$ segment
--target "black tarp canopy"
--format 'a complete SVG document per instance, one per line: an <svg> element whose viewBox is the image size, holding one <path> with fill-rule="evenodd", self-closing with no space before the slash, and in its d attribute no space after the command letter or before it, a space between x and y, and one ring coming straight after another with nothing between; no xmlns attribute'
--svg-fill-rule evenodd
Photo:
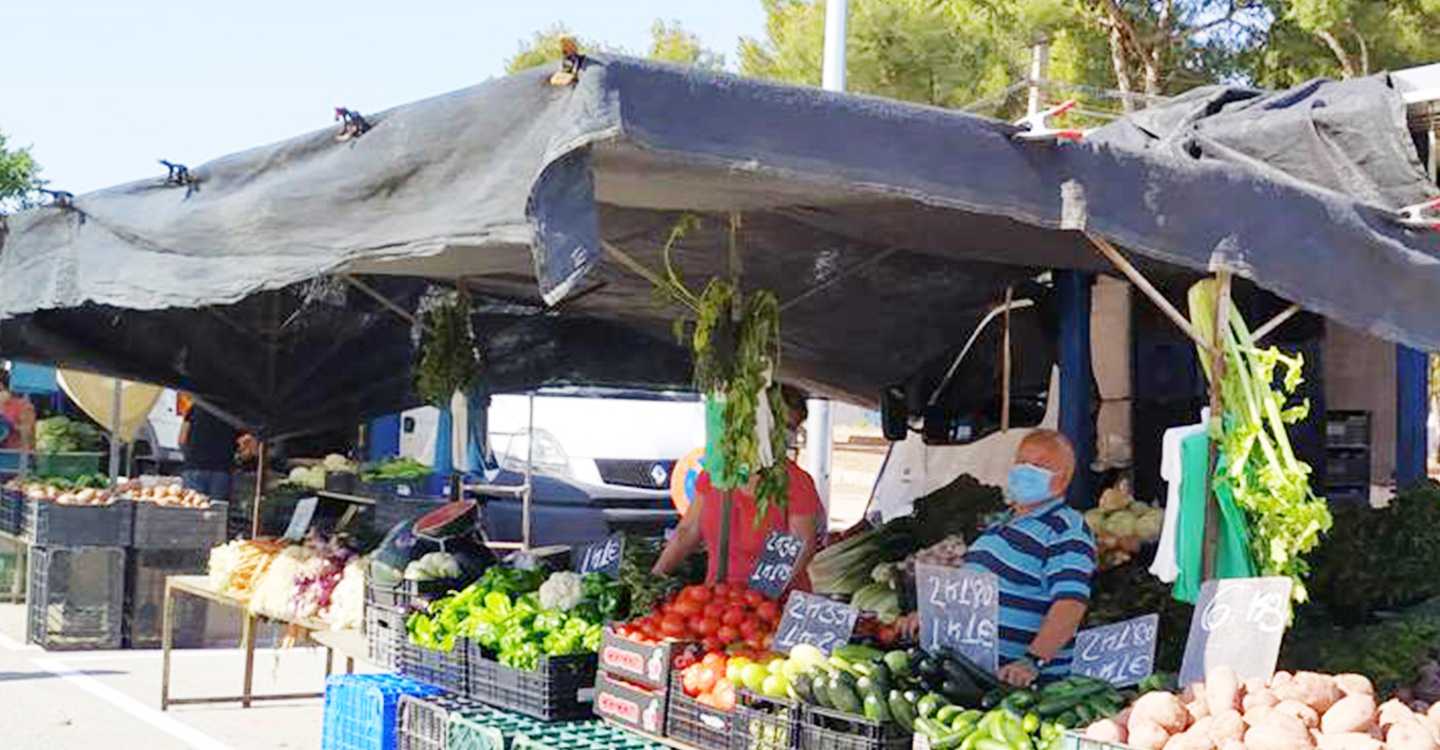
<svg viewBox="0 0 1440 750"><path fill-rule="evenodd" d="M48 207L11 217L0 261L0 351L189 388L272 436L413 404L408 385L408 324L352 288L323 320L281 360L243 335L217 341L222 315L193 313L195 307L241 312L274 341L276 321L315 304L304 282L356 274L409 309L426 280L462 285L489 303L528 309L493 329L513 332L489 358L511 368L513 388L560 381L671 385L684 381L684 356L668 333L677 310L656 303L652 286L620 260L622 255L655 270L668 231L684 213L706 216L701 229L679 244L674 260L692 282L729 273L725 214L739 212L744 286L775 291L784 306L784 376L859 403L954 351L1006 288L1047 269L1110 270L1079 229L1121 244L1147 271L1196 275L1224 268L1317 313L1418 349L1440 349L1440 237L1396 223L1394 210L1433 194L1405 127L1403 104L1383 76L1341 83L1319 82L1278 94L1210 88L1103 128L1079 144L1019 143L1010 124L954 112L606 56L588 58L574 87L547 86L548 70L535 70L369 116L370 131L343 142L332 128L194 167L195 184L168 184L161 176L81 196L68 208Z"/></svg>

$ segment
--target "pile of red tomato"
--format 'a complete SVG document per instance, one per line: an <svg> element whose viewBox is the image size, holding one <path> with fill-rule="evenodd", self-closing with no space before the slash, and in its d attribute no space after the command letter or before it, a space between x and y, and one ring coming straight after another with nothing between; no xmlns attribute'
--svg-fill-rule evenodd
<svg viewBox="0 0 1440 750"><path fill-rule="evenodd" d="M701 659L681 668L682 688L687 695L695 699L703 705L723 711L733 710L736 702L736 685L726 677L728 660L724 654L717 652L709 652Z"/></svg>
<svg viewBox="0 0 1440 750"><path fill-rule="evenodd" d="M616 635L645 643L655 643L668 638L700 642L705 652L718 652L738 643L754 651L768 650L783 611L778 602L743 586L719 583L711 585L690 585L652 614L615 626Z"/></svg>

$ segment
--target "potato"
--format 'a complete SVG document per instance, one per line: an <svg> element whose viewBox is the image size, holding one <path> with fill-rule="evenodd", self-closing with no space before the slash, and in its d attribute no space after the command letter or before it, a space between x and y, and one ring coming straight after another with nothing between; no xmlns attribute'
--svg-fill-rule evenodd
<svg viewBox="0 0 1440 750"><path fill-rule="evenodd" d="M1253 726L1246 732L1244 742L1249 750L1297 750L1314 747L1314 742L1309 731L1300 719L1274 709L1263 722Z"/></svg>
<svg viewBox="0 0 1440 750"><path fill-rule="evenodd" d="M1248 749L1242 740L1228 740L1224 745L1219 746L1219 750L1248 750Z"/></svg>
<svg viewBox="0 0 1440 750"><path fill-rule="evenodd" d="M1440 723L1426 715L1417 714L1416 719L1431 735L1438 742L1440 742Z"/></svg>
<svg viewBox="0 0 1440 750"><path fill-rule="evenodd" d="M1274 707L1276 711L1294 716L1302 721L1308 730L1320 727L1320 715L1308 705L1292 700L1286 700Z"/></svg>
<svg viewBox="0 0 1440 750"><path fill-rule="evenodd" d="M1357 674L1341 674L1334 678L1337 687L1348 696L1359 694L1367 695L1374 697L1375 693L1373 685L1367 677Z"/></svg>
<svg viewBox="0 0 1440 750"><path fill-rule="evenodd" d="M1211 718L1211 722L1209 726L1209 734L1216 747L1223 748L1225 744L1231 740L1242 741L1247 727L1241 714L1237 711L1232 709Z"/></svg>
<svg viewBox="0 0 1440 750"><path fill-rule="evenodd" d="M1252 709L1258 707L1272 707L1279 704L1280 701L1270 689L1266 688L1253 693L1247 693L1242 702L1242 708L1244 712L1248 712Z"/></svg>
<svg viewBox="0 0 1440 750"><path fill-rule="evenodd" d="M1210 711L1206 701L1202 698L1198 698L1185 704L1186 710L1190 715L1192 723L1199 720L1210 716Z"/></svg>
<svg viewBox="0 0 1440 750"><path fill-rule="evenodd" d="M1261 677L1253 677L1244 681L1242 686L1246 695L1254 694L1262 690L1268 689L1269 685L1269 679Z"/></svg>
<svg viewBox="0 0 1440 750"><path fill-rule="evenodd" d="M1132 747L1141 750L1161 750L1170 738L1171 734L1160 725L1137 711L1130 722L1128 729L1128 744Z"/></svg>
<svg viewBox="0 0 1440 750"><path fill-rule="evenodd" d="M1215 746L1207 732L1196 732L1193 728L1183 733L1172 736L1163 746L1164 750L1215 750Z"/></svg>
<svg viewBox="0 0 1440 750"><path fill-rule="evenodd" d="M1167 734L1176 734L1184 731L1190 723L1191 717L1184 705L1174 694L1163 691L1155 691L1140 697L1134 704L1132 716L1132 735L1134 731L1133 723L1148 720L1163 729Z"/></svg>
<svg viewBox="0 0 1440 750"><path fill-rule="evenodd" d="M1311 707L1318 713L1323 713L1344 695L1330 678L1314 673L1302 672L1295 675L1294 679L1273 689L1274 694L1283 702L1289 700L1297 701Z"/></svg>
<svg viewBox="0 0 1440 750"><path fill-rule="evenodd" d="M1365 733L1322 733L1319 737L1317 745L1320 750L1384 750L1384 744L1378 740Z"/></svg>
<svg viewBox="0 0 1440 750"><path fill-rule="evenodd" d="M1208 705L1210 715L1217 715L1226 711L1234 709L1240 705L1238 696L1239 686L1238 678L1234 670L1229 667L1220 667L1207 672L1204 697Z"/></svg>
<svg viewBox="0 0 1440 750"><path fill-rule="evenodd" d="M1430 707L1426 715L1433 720L1440 722L1440 703L1436 703Z"/></svg>
<svg viewBox="0 0 1440 750"><path fill-rule="evenodd" d="M1356 693L1345 698L1338 702L1325 713L1321 722L1322 731L1327 734L1352 733L1365 733L1375 722L1376 706L1373 696L1361 693Z"/></svg>
<svg viewBox="0 0 1440 750"><path fill-rule="evenodd" d="M1250 727L1255 727L1264 722L1275 712L1275 708L1270 706L1258 706L1246 712L1243 716L1243 721Z"/></svg>
<svg viewBox="0 0 1440 750"><path fill-rule="evenodd" d="M1440 747L1427 729L1423 727L1420 723L1413 719L1407 720L1401 720L1391 725L1386 733L1385 744L1387 750L1440 750Z"/></svg>
<svg viewBox="0 0 1440 750"><path fill-rule="evenodd" d="M1378 707L1378 725L1383 729L1403 720L1409 720L1414 718L1414 712L1402 702L1393 699Z"/></svg>
<svg viewBox="0 0 1440 750"><path fill-rule="evenodd" d="M1197 700L1205 700L1205 683L1202 681L1198 681L1184 688L1179 697L1182 702L1188 704Z"/></svg>
<svg viewBox="0 0 1440 750"><path fill-rule="evenodd" d="M1091 724L1085 731L1086 738L1102 742L1124 744L1128 738L1128 732L1124 727L1112 720L1106 719Z"/></svg>
<svg viewBox="0 0 1440 750"><path fill-rule="evenodd" d="M1275 673L1270 679L1269 686L1272 690L1293 681L1293 675L1288 672L1280 671Z"/></svg>

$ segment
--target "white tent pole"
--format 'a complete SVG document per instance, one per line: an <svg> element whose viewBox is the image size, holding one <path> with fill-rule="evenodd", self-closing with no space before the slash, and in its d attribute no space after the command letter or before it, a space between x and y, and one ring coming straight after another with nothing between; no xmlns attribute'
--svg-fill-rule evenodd
<svg viewBox="0 0 1440 750"><path fill-rule="evenodd" d="M848 9L848 0L827 0L823 54L822 87L827 90L844 92L846 86L846 36Z"/></svg>
<svg viewBox="0 0 1440 750"><path fill-rule="evenodd" d="M120 425L122 414L122 402L123 380L115 378L114 383L110 424L109 457L109 476L112 482L119 476L120 462Z"/></svg>
<svg viewBox="0 0 1440 750"><path fill-rule="evenodd" d="M806 431L807 437L808 469L815 481L817 493L828 512L830 501L830 483L833 436L830 400L817 400L812 402ZM825 90L843 92L846 88L846 46L848 11L848 0L827 0L823 54L822 86Z"/></svg>

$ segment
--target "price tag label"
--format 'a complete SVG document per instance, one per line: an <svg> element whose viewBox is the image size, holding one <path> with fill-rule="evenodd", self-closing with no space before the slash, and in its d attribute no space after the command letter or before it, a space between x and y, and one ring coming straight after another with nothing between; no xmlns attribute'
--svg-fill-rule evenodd
<svg viewBox="0 0 1440 750"><path fill-rule="evenodd" d="M834 648L848 643L859 614L858 610L848 605L796 590L788 597L774 644L775 649L786 654L796 645L809 643L828 655Z"/></svg>
<svg viewBox="0 0 1440 750"><path fill-rule="evenodd" d="M993 673L998 671L998 631L999 585L996 575L985 571L968 571L955 568L918 564L916 568L916 592L920 622L920 640L923 648L933 653L948 649L964 656L979 666Z"/></svg>
<svg viewBox="0 0 1440 750"><path fill-rule="evenodd" d="M1287 577L1267 577L1216 580L1203 583L1191 624L1182 666L1180 683L1182 687L1203 680L1210 669L1225 666L1233 668L1241 681L1253 678L1268 678L1273 674L1289 615L1293 582Z"/></svg>
<svg viewBox="0 0 1440 750"><path fill-rule="evenodd" d="M1133 686L1153 673L1159 616L1152 614L1118 623L1083 630L1076 635L1072 668L1072 673L1102 679L1118 687Z"/></svg>
<svg viewBox="0 0 1440 750"><path fill-rule="evenodd" d="M577 568L582 575L594 572L603 574L613 579L618 579L624 541L620 536L613 536L602 541L588 545L580 551Z"/></svg>
<svg viewBox="0 0 1440 750"><path fill-rule="evenodd" d="M748 587L769 597L778 599L788 587L795 573L795 565L803 549L803 543L798 537L778 531L772 531L767 537L764 548L749 577Z"/></svg>
<svg viewBox="0 0 1440 750"><path fill-rule="evenodd" d="M308 497L298 500L283 538L293 541L302 541L309 529L318 505L318 497Z"/></svg>

